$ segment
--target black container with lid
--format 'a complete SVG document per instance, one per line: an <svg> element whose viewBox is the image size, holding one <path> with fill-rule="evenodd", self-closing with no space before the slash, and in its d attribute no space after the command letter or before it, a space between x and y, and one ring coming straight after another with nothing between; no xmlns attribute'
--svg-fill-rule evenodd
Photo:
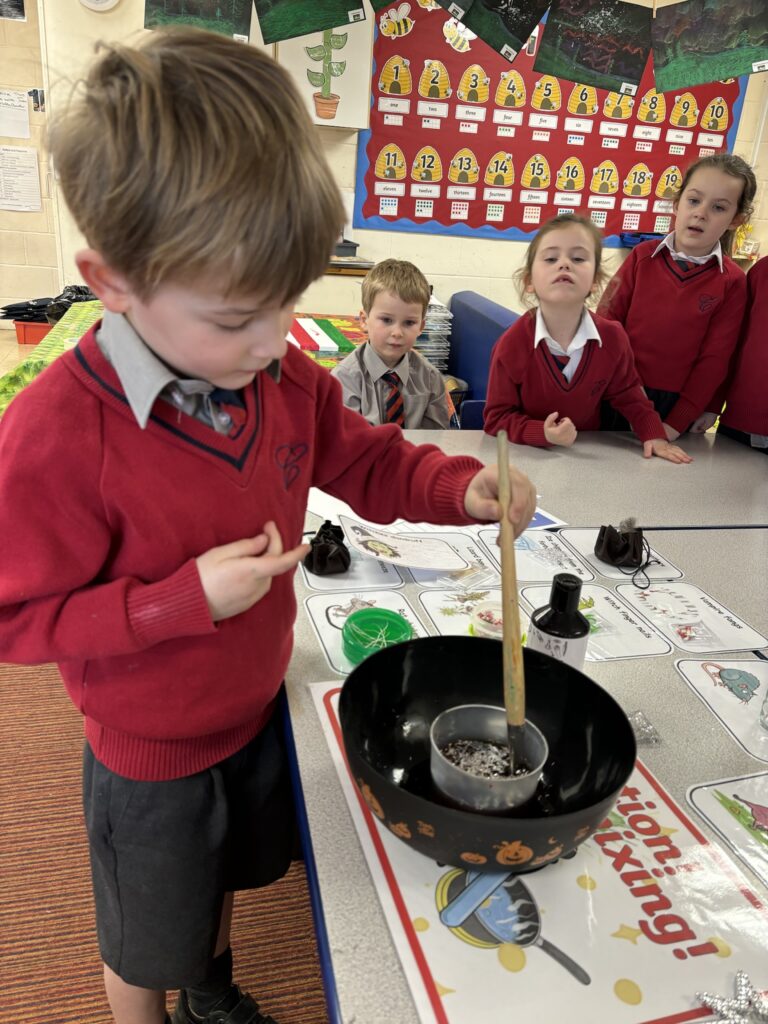
<svg viewBox="0 0 768 1024"><path fill-rule="evenodd" d="M567 663L580 670L584 663L590 628L589 621L579 610L582 582L579 577L568 573L558 573L553 578L549 604L539 608L532 614L526 643L528 647L542 652Z"/></svg>

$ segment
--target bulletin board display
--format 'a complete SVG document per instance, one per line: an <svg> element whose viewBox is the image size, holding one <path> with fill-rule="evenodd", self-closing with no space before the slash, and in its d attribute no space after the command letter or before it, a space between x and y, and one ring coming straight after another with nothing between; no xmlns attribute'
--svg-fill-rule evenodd
<svg viewBox="0 0 768 1024"><path fill-rule="evenodd" d="M607 244L620 245L620 232L667 233L672 225L672 200L686 167L701 156L730 151L736 135L747 78L735 78L665 94L655 92L651 57L635 94L610 92L533 71L542 23L512 63L479 40L462 33L462 25L442 10L412 5L410 15L382 31L378 25L373 51L370 130L359 135L354 226L371 229L523 240L533 236L541 223L562 212L590 216L606 237Z"/></svg>

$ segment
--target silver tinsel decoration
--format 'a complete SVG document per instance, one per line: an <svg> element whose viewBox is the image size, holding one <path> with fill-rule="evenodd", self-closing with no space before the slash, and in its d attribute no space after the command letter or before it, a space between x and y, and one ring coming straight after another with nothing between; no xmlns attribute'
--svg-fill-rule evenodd
<svg viewBox="0 0 768 1024"><path fill-rule="evenodd" d="M696 994L699 1001L706 1007L719 1015L716 1024L760 1024L760 1022L768 1022L768 999L761 996L751 983L747 974L743 970L736 973L735 990L735 997L730 999L705 992Z"/></svg>

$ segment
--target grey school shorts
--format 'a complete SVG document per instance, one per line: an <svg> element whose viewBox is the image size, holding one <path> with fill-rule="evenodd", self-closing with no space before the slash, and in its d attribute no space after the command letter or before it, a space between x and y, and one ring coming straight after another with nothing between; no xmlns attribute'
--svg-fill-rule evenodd
<svg viewBox="0 0 768 1024"><path fill-rule="evenodd" d="M205 979L214 951L225 892L265 886L286 874L294 847L295 825L294 805L283 738L277 713L267 727L242 750L204 771L182 779L158 782L139 782L116 775L96 760L87 742L84 751L83 798L89 842L98 939L102 959L121 979L134 986L162 990L193 986Z"/></svg>

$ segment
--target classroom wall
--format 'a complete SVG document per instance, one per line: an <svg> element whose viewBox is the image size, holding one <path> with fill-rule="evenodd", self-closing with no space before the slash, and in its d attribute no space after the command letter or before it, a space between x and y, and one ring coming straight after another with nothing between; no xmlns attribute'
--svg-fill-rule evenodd
<svg viewBox="0 0 768 1024"><path fill-rule="evenodd" d="M18 139L5 136L0 138L1 145L31 147L37 149L40 168L42 209L38 212L13 212L0 210L0 306L16 301L42 296L57 296L61 290L49 170L43 139L47 114L34 111L29 102L31 139ZM34 0L28 0L26 22L0 19L0 87L26 91L43 86L43 73L38 13ZM14 330L13 322L0 320L0 329Z"/></svg>
<svg viewBox="0 0 768 1024"><path fill-rule="evenodd" d="M374 261L389 257L412 260L425 272L438 298L446 302L455 291L472 289L503 305L523 310L510 277L522 263L527 244L517 242L355 229L353 237L359 244L358 254ZM734 152L753 164L758 178L758 192L753 219L754 237L761 240L761 255L768 255L768 125L763 133L761 144L755 150L755 143L768 109L768 72L750 76ZM307 311L328 312L347 312L357 309L359 304L360 282L354 280L325 277L310 287L301 300L299 307ZM357 132L321 127L319 131L325 151L337 180L342 188L354 189L357 143ZM606 249L607 267L613 272L629 250Z"/></svg>
<svg viewBox="0 0 768 1024"><path fill-rule="evenodd" d="M38 74L41 58L49 112L65 101L71 84L92 56L96 39L137 39L143 32L144 0L124 0L109 12L95 13L74 2L39 0L36 12L33 0L27 0L28 22L0 22L0 84L33 87L27 76ZM523 243L356 229L352 232L362 257L375 261L391 256L411 260L423 269L440 300L447 301L454 292L470 288L504 305L520 308L510 279L526 251ZM59 282L79 283L73 255L84 242L63 203L49 197L47 166L41 161L44 195L42 214L0 214L0 303L59 292ZM760 185L753 236L760 239L763 254L768 254L768 131L764 132L761 145L754 147L768 107L768 73L751 76L734 152L755 163ZM308 312L355 312L359 308L360 278L327 276L314 283L299 300L299 308ZM349 191L355 187L357 131L319 126L318 135L340 188ZM45 116L32 114L35 144L41 145ZM616 269L625 251L608 249L609 269Z"/></svg>

